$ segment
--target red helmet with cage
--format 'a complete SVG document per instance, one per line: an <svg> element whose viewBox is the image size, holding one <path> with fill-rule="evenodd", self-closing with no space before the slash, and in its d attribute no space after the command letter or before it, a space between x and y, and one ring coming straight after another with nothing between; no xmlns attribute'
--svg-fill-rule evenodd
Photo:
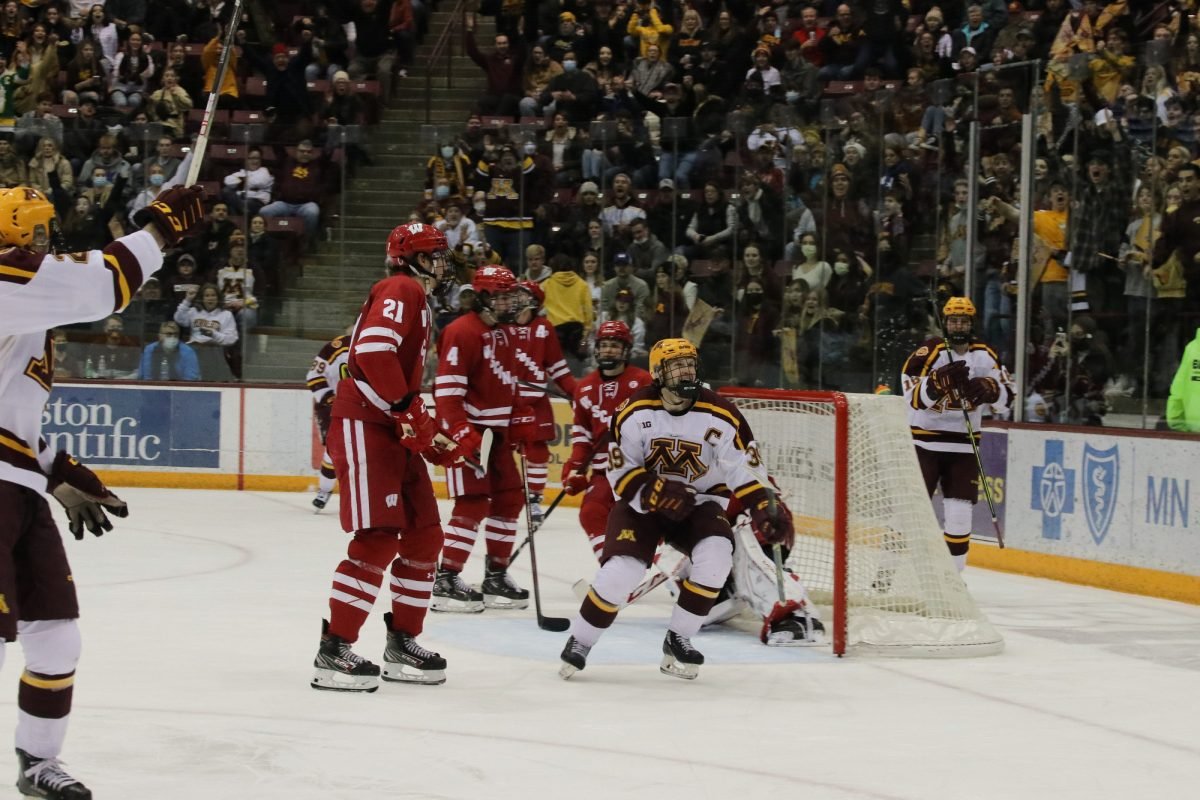
<svg viewBox="0 0 1200 800"><path fill-rule="evenodd" d="M442 281L448 263L449 247L444 233L433 226L421 223L405 223L395 227L389 236L386 245L387 265L391 268L406 266ZM421 253L428 255L435 269L441 261L442 276L421 266L417 257Z"/></svg>
<svg viewBox="0 0 1200 800"><path fill-rule="evenodd" d="M597 344L601 341L607 339L611 339L623 342L628 347L632 347L633 343L633 338L629 326L624 321L618 320L610 320L601 324L597 330L596 339Z"/></svg>
<svg viewBox="0 0 1200 800"><path fill-rule="evenodd" d="M473 290L479 295L486 293L493 295L511 292L516 288L517 283L514 275L508 268L498 265L488 265L479 268L476 272L472 284Z"/></svg>
<svg viewBox="0 0 1200 800"><path fill-rule="evenodd" d="M629 327L623 320L609 320L600 325L596 334L596 354L597 364L602 374L620 372L628 361L633 348L633 337ZM605 341L613 341L620 342L622 346L621 353L618 357L611 349L601 353L600 344Z"/></svg>
<svg viewBox="0 0 1200 800"><path fill-rule="evenodd" d="M545 293L539 282L528 280L524 280L517 283L517 289L528 293L534 299L534 310L540 309L545 301Z"/></svg>

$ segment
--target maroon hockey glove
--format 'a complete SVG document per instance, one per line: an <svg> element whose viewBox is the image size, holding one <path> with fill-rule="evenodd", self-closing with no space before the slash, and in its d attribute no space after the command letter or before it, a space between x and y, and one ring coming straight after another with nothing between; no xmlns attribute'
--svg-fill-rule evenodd
<svg viewBox="0 0 1200 800"><path fill-rule="evenodd" d="M128 505L111 492L93 472L64 451L59 451L55 459L49 479L48 490L64 507L68 515L69 529L77 540L82 540L84 526L94 535L99 536L113 528L106 514L106 510L120 518L128 517Z"/></svg>
<svg viewBox="0 0 1200 800"><path fill-rule="evenodd" d="M560 481L566 494L570 496L576 495L586 491L589 483L586 464L571 460L564 464Z"/></svg>
<svg viewBox="0 0 1200 800"><path fill-rule="evenodd" d="M393 405L392 414L397 435L403 445L411 451L419 453L430 447L437 431L435 422L428 414L422 398L418 395L413 395L406 403L402 402Z"/></svg>
<svg viewBox="0 0 1200 800"><path fill-rule="evenodd" d="M528 405L513 408L513 413L508 431L508 437L512 445L519 448L534 443L537 432L537 427L534 409Z"/></svg>
<svg viewBox="0 0 1200 800"><path fill-rule="evenodd" d="M204 219L203 190L196 185L188 188L178 187L161 192L154 201L137 212L133 218L134 223L141 227L153 223L169 247L174 247L184 238L197 231Z"/></svg>
<svg viewBox="0 0 1200 800"><path fill-rule="evenodd" d="M450 431L450 437L458 447L454 452L455 458L468 458L474 460L478 458L482 445L482 436L469 421L462 421Z"/></svg>
<svg viewBox="0 0 1200 800"><path fill-rule="evenodd" d="M930 390L928 394L936 400L948 395L962 396L965 392L968 384L969 374L969 368L965 361L954 361L933 371L929 377Z"/></svg>
<svg viewBox="0 0 1200 800"><path fill-rule="evenodd" d="M694 489L680 481L661 478L656 478L643 489L643 503L649 511L657 512L671 520L680 521L686 518L694 508L696 494Z"/></svg>
<svg viewBox="0 0 1200 800"><path fill-rule="evenodd" d="M794 541L794 524L792 514L785 504L776 497L768 494L754 499L749 503L752 528L756 534L769 544L779 544L790 549Z"/></svg>
<svg viewBox="0 0 1200 800"><path fill-rule="evenodd" d="M981 405L993 403L999 400L1000 394L1000 387L998 381L989 377L969 379L964 395L970 404L977 407Z"/></svg>

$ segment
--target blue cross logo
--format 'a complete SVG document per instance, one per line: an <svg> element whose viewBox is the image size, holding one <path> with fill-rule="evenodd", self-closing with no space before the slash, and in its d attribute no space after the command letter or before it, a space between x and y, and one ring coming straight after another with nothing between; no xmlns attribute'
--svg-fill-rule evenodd
<svg viewBox="0 0 1200 800"><path fill-rule="evenodd" d="M1049 439L1045 443L1044 466L1034 466L1032 473L1031 509L1042 512L1042 538L1057 540L1061 538L1061 519L1063 514L1074 513L1074 491L1075 469L1064 469L1063 458L1064 444L1062 440Z"/></svg>

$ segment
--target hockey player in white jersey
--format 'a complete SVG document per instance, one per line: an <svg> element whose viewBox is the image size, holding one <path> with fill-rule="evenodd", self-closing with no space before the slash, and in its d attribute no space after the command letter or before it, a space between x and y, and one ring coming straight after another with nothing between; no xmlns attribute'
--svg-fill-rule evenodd
<svg viewBox="0 0 1200 800"><path fill-rule="evenodd" d="M698 350L686 339L665 339L655 344L649 356L653 384L635 392L617 414L613 424L607 476L619 500L609 515L601 566L571 626L569 638L562 653L561 677L568 678L585 667L587 655L616 617L620 604L641 581L662 540L690 555L690 576L680 584L679 596L663 644L662 673L693 680L705 660L690 641L706 619L732 567L733 533L725 513L730 497L739 497L769 541L784 541L791 536L791 522L773 502L766 472L750 429L737 407L698 382Z"/></svg>
<svg viewBox="0 0 1200 800"><path fill-rule="evenodd" d="M321 442L324 447L330 425L332 409L337 387L348 362L352 330L352 325L345 335L338 336L325 344L315 358L306 376L306 384L311 393ZM336 483L335 469L327 450L323 455L318 478L318 491L311 503L318 513L326 506Z"/></svg>
<svg viewBox="0 0 1200 800"><path fill-rule="evenodd" d="M112 528L108 515L127 516L127 505L107 489L97 476L65 452L50 451L41 436L41 419L52 385L54 352L48 330L59 325L100 319L125 308L145 279L162 267L162 248L175 245L204 218L199 188L168 189L134 217L142 229L116 240L102 250L73 253L50 252L56 227L54 206L37 190L21 187L0 191L0 664L4 657L4 642L21 641L25 658L17 704L16 750L20 767L17 786L24 796L62 800L88 800L92 792L63 769L59 758L71 709L75 667L80 653L77 596L63 545L44 493L50 492L65 506L72 534L81 539L85 527L96 536Z"/></svg>
<svg viewBox="0 0 1200 800"><path fill-rule="evenodd" d="M1015 391L1008 373L992 349L974 337L975 306L967 297L951 297L943 307L945 338L926 341L906 361L901 376L905 397L909 404L910 426L927 491L932 496L940 484L944 500L944 538L958 570L965 568L970 541L973 507L977 500L979 472L973 448L979 441L983 411L988 410L994 415L1003 414L1011 405ZM973 443L964 418L964 408L970 418Z"/></svg>

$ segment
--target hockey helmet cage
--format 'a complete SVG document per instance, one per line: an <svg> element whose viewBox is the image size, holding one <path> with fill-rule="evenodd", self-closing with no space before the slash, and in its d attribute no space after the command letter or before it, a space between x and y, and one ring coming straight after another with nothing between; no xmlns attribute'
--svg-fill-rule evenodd
<svg viewBox="0 0 1200 800"><path fill-rule="evenodd" d="M699 378L699 359L697 347L686 339L680 338L662 339L652 347L649 356L649 366L655 385L662 389L668 389L674 394L684 399L693 400L698 396L701 385ZM686 375L685 369L692 367L690 376Z"/></svg>
<svg viewBox="0 0 1200 800"><path fill-rule="evenodd" d="M538 282L529 280L523 280L518 282L516 288L521 291L528 293L532 298L533 302L531 306L535 312L543 306L545 301L545 293L542 287Z"/></svg>
<svg viewBox="0 0 1200 800"><path fill-rule="evenodd" d="M595 337L597 365L603 374L613 372L627 363L633 347L633 338L628 324L621 320L608 320L599 326ZM599 344L604 341L616 341L621 343L622 347L621 355L617 357L609 353L600 354Z"/></svg>
<svg viewBox="0 0 1200 800"><path fill-rule="evenodd" d="M389 267L398 267L406 265L424 274L435 278L441 281L449 278L449 248L447 240L443 232L433 226L422 223L405 223L395 227L389 236L386 245L387 263ZM436 265L441 260L442 272L440 276L421 267L417 256L422 253L427 254Z"/></svg>
<svg viewBox="0 0 1200 800"><path fill-rule="evenodd" d="M499 265L485 265L476 271L472 284L473 289L478 296L486 293L492 295L508 293L513 291L517 284L514 274L507 268Z"/></svg>
<svg viewBox="0 0 1200 800"><path fill-rule="evenodd" d="M44 242L48 245L56 227L55 223L56 217L54 206L41 191L28 187L17 187L0 191L0 245L32 248L36 242L36 232L39 227L43 228L45 237Z"/></svg>
<svg viewBox="0 0 1200 800"><path fill-rule="evenodd" d="M947 342L954 345L964 345L971 341L973 334L974 322L976 314L976 308L969 298L961 296L950 297L943 307L942 322ZM967 317L971 323L966 330L949 331L949 321L952 317Z"/></svg>

